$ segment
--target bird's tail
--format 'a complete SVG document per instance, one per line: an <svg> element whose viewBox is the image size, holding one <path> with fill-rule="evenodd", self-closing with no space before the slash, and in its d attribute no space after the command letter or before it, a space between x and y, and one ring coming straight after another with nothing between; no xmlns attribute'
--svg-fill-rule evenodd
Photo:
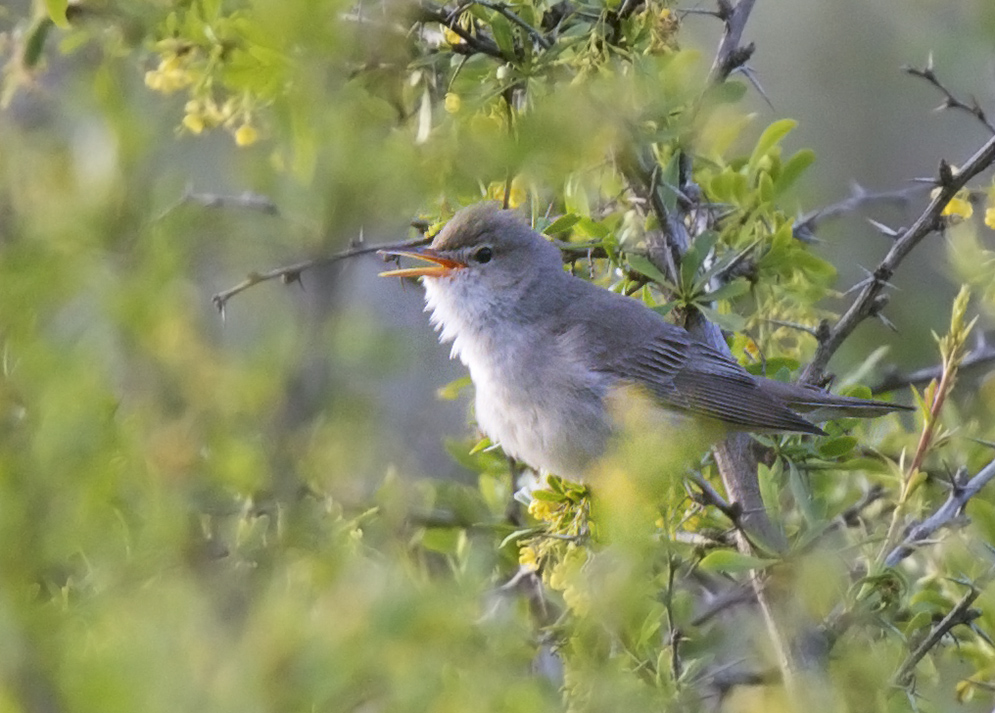
<svg viewBox="0 0 995 713"><path fill-rule="evenodd" d="M765 379L757 379L761 389L774 398L784 402L788 407L816 423L834 419L847 417L870 418L878 417L897 410L912 410L912 407L883 401L835 395L817 388L805 385L788 383Z"/></svg>

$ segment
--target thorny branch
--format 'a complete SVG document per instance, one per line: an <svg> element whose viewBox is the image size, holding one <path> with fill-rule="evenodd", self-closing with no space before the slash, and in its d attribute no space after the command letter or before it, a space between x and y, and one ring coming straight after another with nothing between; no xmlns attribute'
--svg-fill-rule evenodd
<svg viewBox="0 0 995 713"><path fill-rule="evenodd" d="M907 529L905 536L901 543L889 552L884 561L885 566L893 567L913 553L918 545L924 542L937 530L953 522L971 498L978 494L985 485L995 477L995 460L993 460L968 481L963 483L963 475L955 475L952 490L946 501L930 517Z"/></svg>
<svg viewBox="0 0 995 713"><path fill-rule="evenodd" d="M878 316L889 300L884 290L900 263L926 236L945 227L942 211L954 196L974 177L995 163L995 136L992 136L960 169L956 169L945 161L941 161L935 185L938 189L927 206L910 228L893 232L894 244L868 279L858 286L860 291L856 299L834 325L823 330L815 355L800 377L800 382L813 384L821 381L830 358L861 322L869 316ZM907 72L928 81L946 95L945 108L960 108L968 111L995 132L983 111L960 102L936 77L931 58L924 69L905 68Z"/></svg>
<svg viewBox="0 0 995 713"><path fill-rule="evenodd" d="M709 78L710 83L721 83L733 72L745 65L755 50L755 45L751 43L744 46L740 44L745 27L756 0L739 0L734 7L729 0L719 0L718 16L725 24L725 29L714 59Z"/></svg>
<svg viewBox="0 0 995 713"><path fill-rule="evenodd" d="M259 283L276 279L280 279L285 284L299 282L303 272L314 267L335 263L344 259L385 250L400 250L427 244L432 238L423 237L397 243L367 246L359 245L338 253L304 261L291 265L262 272L252 272L241 282L212 296L213 303L224 317L227 303L232 297Z"/></svg>
<svg viewBox="0 0 995 713"><path fill-rule="evenodd" d="M943 372L943 365L937 364L932 366L913 371L906 374L902 374L896 371L886 374L879 384L872 388L873 393L877 394L891 392L911 385L916 386L921 386L941 377ZM960 371L966 371L974 367L986 365L995 362L995 345L988 344L982 332L978 331L977 336L978 340L975 346L965 357L959 366Z"/></svg>
<svg viewBox="0 0 995 713"><path fill-rule="evenodd" d="M988 118L978 103L976 98L972 96L970 105L959 99L939 80L935 74L932 55L930 56L925 67L921 69L911 66L907 66L903 68L905 72L913 76L924 79L944 95L944 102L936 109L940 111L950 109L956 109L966 112L971 115L984 125L990 133L995 134L995 125Z"/></svg>
<svg viewBox="0 0 995 713"><path fill-rule="evenodd" d="M910 683L916 666L940 641L946 635L955 627L962 624L968 624L981 615L980 611L970 608L982 591L978 588L972 587L970 591L961 599L941 621L932 628L927 636L915 649L903 663L893 678L893 684L900 686L904 686Z"/></svg>
<svg viewBox="0 0 995 713"><path fill-rule="evenodd" d="M434 22L443 25L463 39L463 43L451 46L452 52L467 54L481 53L503 61L508 60L494 41L480 32L472 33L459 24L460 12L448 12L444 8L427 3L421 3L418 7L418 14L416 19L421 22Z"/></svg>
<svg viewBox="0 0 995 713"><path fill-rule="evenodd" d="M269 197L249 191L244 192L238 195L226 195L210 193L200 193L194 192L191 186L187 186L179 198L159 214L155 220L161 220L180 207L187 204L194 204L207 208L234 208L242 210L251 210L274 216L279 215L279 209Z"/></svg>
<svg viewBox="0 0 995 713"><path fill-rule="evenodd" d="M928 235L944 227L942 211L954 196L974 177L995 163L995 136L986 142L958 171L945 162L941 162L937 184L939 189L911 227L900 233L891 248L871 275L861 286L857 298L835 324L828 328L819 343L814 356L801 375L800 382L813 384L820 381L831 357L861 322L868 317L877 315L887 302L887 295L883 294L884 289L900 264L917 245Z"/></svg>
<svg viewBox="0 0 995 713"><path fill-rule="evenodd" d="M793 231L795 238L807 243L815 242L815 229L824 222L845 215L851 214L871 204L892 203L905 207L915 195L926 190L927 186L920 183L896 190L876 192L869 192L859 185L853 185L850 196L838 202L802 215L794 224Z"/></svg>

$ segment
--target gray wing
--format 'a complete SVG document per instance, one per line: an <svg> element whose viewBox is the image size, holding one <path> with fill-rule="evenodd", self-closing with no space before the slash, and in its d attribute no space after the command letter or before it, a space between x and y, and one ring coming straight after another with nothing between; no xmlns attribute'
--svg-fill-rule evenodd
<svg viewBox="0 0 995 713"><path fill-rule="evenodd" d="M679 341L669 329L667 334L656 335L626 354L621 354L607 365L608 371L623 379L645 387L665 406L715 419L737 429L759 431L788 431L821 434L822 430L761 389L757 380L729 357L683 334Z"/></svg>
<svg viewBox="0 0 995 713"><path fill-rule="evenodd" d="M684 330L668 323L639 302L592 287L608 297L576 300L572 309L585 310L583 314L574 313L574 322L583 324L582 340L593 369L645 388L666 408L695 414L720 421L732 429L759 431L783 431L822 434L822 430L793 411L775 395L765 391L754 377L728 356L693 338Z"/></svg>

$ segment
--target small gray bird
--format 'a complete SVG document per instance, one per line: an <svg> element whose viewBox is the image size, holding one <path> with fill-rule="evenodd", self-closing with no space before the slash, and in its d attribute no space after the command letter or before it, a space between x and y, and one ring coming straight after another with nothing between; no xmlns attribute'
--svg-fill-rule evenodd
<svg viewBox="0 0 995 713"><path fill-rule="evenodd" d="M418 258L431 264L382 272L382 276L423 276L427 307L442 342L453 342L452 355L467 365L476 390L475 411L480 429L510 456L542 472L581 481L590 464L603 454L616 427L610 397L627 387L636 387L666 412L682 414L693 423L741 431L823 433L813 422L844 416L874 417L902 407L889 403L833 395L815 388L754 377L729 356L691 337L685 330L669 323L639 301L605 290L565 272L559 249L522 222L517 214L485 202L460 210L426 248L409 251L384 251L385 255Z"/></svg>

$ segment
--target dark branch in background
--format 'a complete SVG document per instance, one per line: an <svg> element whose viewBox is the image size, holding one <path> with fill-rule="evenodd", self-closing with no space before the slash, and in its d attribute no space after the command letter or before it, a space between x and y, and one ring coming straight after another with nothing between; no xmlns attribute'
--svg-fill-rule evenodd
<svg viewBox="0 0 995 713"><path fill-rule="evenodd" d="M941 161L935 185L939 189L911 227L901 231L895 231L895 242L867 281L860 284L857 298L835 324L823 330L813 359L804 369L799 381L811 384L820 382L831 357L862 321L871 316L878 316L889 300L884 290L895 271L904 259L926 236L945 227L942 211L950 201L970 180L995 163L995 136L986 142L960 169L956 170L945 161ZM926 79L936 86L942 86L936 78L931 66L913 73ZM951 94L943 88L944 94Z"/></svg>
<svg viewBox="0 0 995 713"><path fill-rule="evenodd" d="M903 67L904 71L913 76L921 78L927 81L944 95L944 102L936 109L940 111L952 109L966 112L975 118L985 126L991 134L995 134L995 126L988 118L978 103L976 98L972 96L970 105L956 97L938 80L935 74L932 55L930 56L925 67L921 69L910 66Z"/></svg>
<svg viewBox="0 0 995 713"><path fill-rule="evenodd" d="M745 65L755 50L755 45L751 43L744 46L740 45L744 29L754 5L755 0L739 0L734 8L729 0L718 0L718 11L717 16L724 22L725 27L709 76L709 83L717 84L723 82L734 71Z"/></svg>
<svg viewBox="0 0 995 713"><path fill-rule="evenodd" d="M434 22L443 25L459 36L463 40L463 44L450 46L451 50L456 53L468 54L481 53L499 59L503 62L508 60L494 41L479 31L475 34L469 32L459 24L460 11L449 12L445 8L422 2L417 8L416 21L421 22Z"/></svg>
<svg viewBox="0 0 995 713"><path fill-rule="evenodd" d="M900 686L904 686L911 682L915 668L919 662L933 648L955 627L962 624L969 624L980 616L981 612L970 607L982 591L978 588L973 587L929 633L903 663L893 678L893 684Z"/></svg>
<svg viewBox="0 0 995 713"><path fill-rule="evenodd" d="M500 14L513 23L526 30L534 42L540 45L543 49L547 50L552 47L552 43L538 30L530 25L515 13L510 11L504 3L493 3L482 0L473 0L470 4L475 4L492 10Z"/></svg>
<svg viewBox="0 0 995 713"><path fill-rule="evenodd" d="M252 272L240 283L213 296L212 301L224 318L226 305L229 299L251 287L262 282L279 279L285 284L299 282L303 272L314 267L331 264L349 258L376 252L382 250L400 250L427 244L432 238L424 237L397 243L368 246L355 246L347 250L330 255L304 261L292 265L261 272Z"/></svg>
<svg viewBox="0 0 995 713"><path fill-rule="evenodd" d="M991 138L960 170L955 171L945 162L941 162L937 184L940 189L911 227L900 233L891 248L868 280L861 284L859 295L838 321L828 329L819 343L814 357L802 373L800 382L814 384L821 380L830 359L844 341L864 319L878 314L888 301L883 291L903 259L928 235L944 228L945 222L941 214L948 203L971 179L991 166L995 160L995 138Z"/></svg>
<svg viewBox="0 0 995 713"><path fill-rule="evenodd" d="M161 220L183 205L192 204L207 208L230 208L255 211L274 216L279 215L279 211L275 203L266 196L247 191L235 196L207 193L194 193L191 186L187 186L179 199L160 213L154 220Z"/></svg>
<svg viewBox="0 0 995 713"><path fill-rule="evenodd" d="M964 474L959 472L954 478L952 490L946 501L929 517L908 529L902 542L891 551L884 560L885 566L893 567L913 553L917 547L939 529L952 523L961 512L971 498L978 494L985 485L995 477L995 460L993 460L967 482L963 482Z"/></svg>
<svg viewBox="0 0 995 713"><path fill-rule="evenodd" d="M911 385L921 387L942 376L943 370L941 364L928 367L904 374L894 370L886 374L879 384L875 385L872 390L875 394L891 392ZM975 367L988 365L995 362L995 345L988 344L983 332L979 331L976 335L976 344L959 365L959 371L963 372Z"/></svg>
<svg viewBox="0 0 995 713"><path fill-rule="evenodd" d="M907 207L911 199L917 194L926 190L929 186L920 183L901 189L878 192L869 192L857 184L852 185L850 197L825 207L805 214L796 221L793 228L794 237L808 244L816 240L814 233L819 226L826 221L851 214L870 205L881 204L894 204L900 207Z"/></svg>

